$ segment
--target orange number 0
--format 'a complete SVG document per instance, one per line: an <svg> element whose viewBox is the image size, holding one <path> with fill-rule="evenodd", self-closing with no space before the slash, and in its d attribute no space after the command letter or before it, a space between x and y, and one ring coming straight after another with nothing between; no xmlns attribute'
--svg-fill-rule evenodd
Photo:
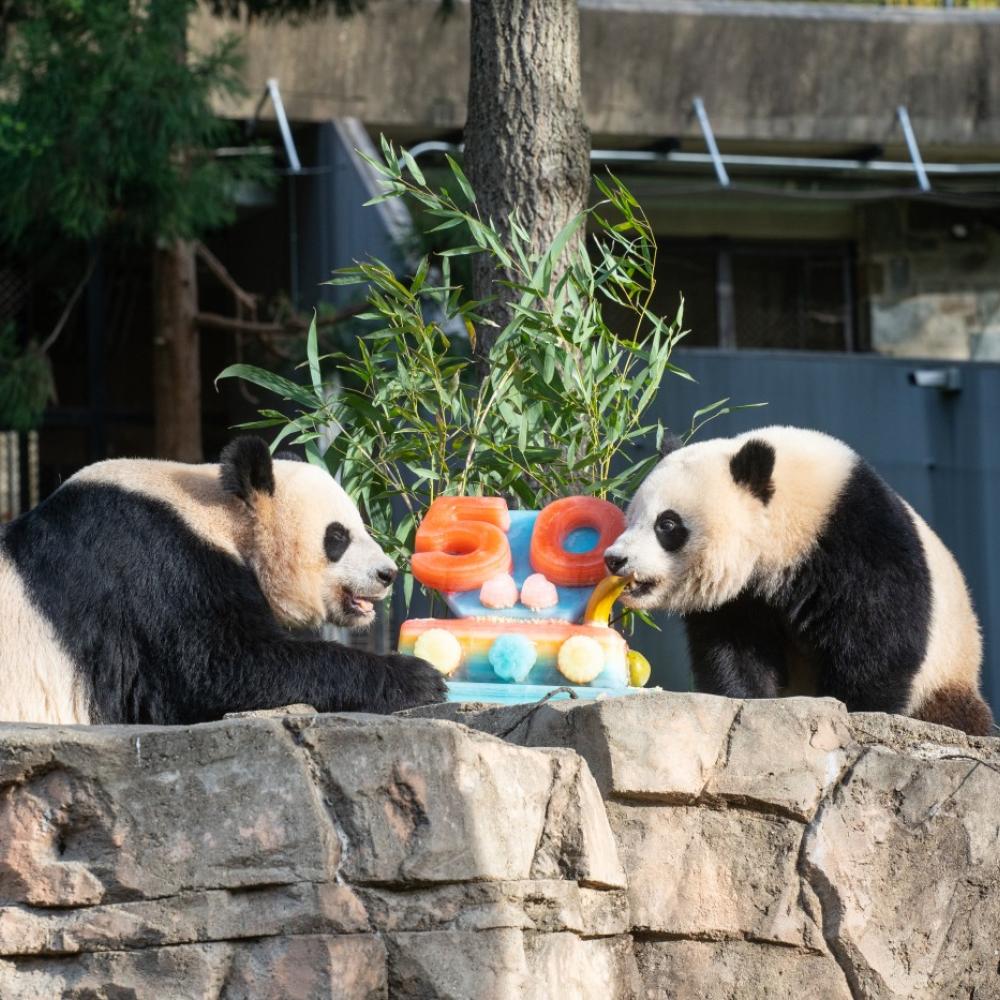
<svg viewBox="0 0 1000 1000"><path fill-rule="evenodd" d="M586 586L598 583L607 573L603 560L604 552L625 529L625 519L621 510L612 503L593 497L575 496L553 501L539 513L531 540L530 559L533 568L559 586ZM576 553L566 551L564 545L569 533L581 528L589 528L598 532L598 540L589 551Z"/></svg>
<svg viewBox="0 0 1000 1000"><path fill-rule="evenodd" d="M493 576L512 570L512 557L506 533L510 526L510 517L506 502L502 497L438 497L429 507L415 537L415 550L411 564L414 577L428 587L444 592L454 592L476 589Z"/></svg>

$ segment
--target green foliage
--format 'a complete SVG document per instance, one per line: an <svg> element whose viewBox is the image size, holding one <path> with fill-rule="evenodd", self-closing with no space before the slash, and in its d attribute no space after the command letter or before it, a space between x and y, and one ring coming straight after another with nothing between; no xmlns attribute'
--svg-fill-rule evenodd
<svg viewBox="0 0 1000 1000"><path fill-rule="evenodd" d="M334 471L365 514L381 544L405 565L421 514L440 494L501 495L515 506L538 508L563 495L588 494L620 501L628 498L657 460L657 454L634 460L640 441L659 446L664 428L645 419L666 373L689 377L670 362L671 351L682 336L683 303L669 320L653 314L649 307L655 285L656 244L648 219L626 187L613 176L598 183L605 200L571 221L542 254L529 251L529 237L515 216L508 220L508 237L477 212L474 193L457 162L450 161L458 195L432 190L407 152L398 166L396 150L383 140L383 161L369 160L385 181L386 192L372 201L404 196L416 200L439 229L463 232L461 245L420 261L412 277L400 278L380 260L359 263L337 272L332 283L367 287L369 328L357 338L353 351L320 357L314 323L307 342L309 385L300 385L247 364L230 366L218 378L238 377L269 390L293 406L293 417L268 409L250 427L279 429L272 446L288 441L305 446L309 459ZM514 314L490 352L488 371L481 379L463 341L483 322L478 307L451 278L451 260L480 253L488 254L513 278ZM626 332L611 330L602 312L609 303L630 319ZM398 497L406 508L402 520L394 525L389 504ZM580 237L589 223L594 233L590 253Z"/></svg>
<svg viewBox="0 0 1000 1000"><path fill-rule="evenodd" d="M0 325L0 429L26 431L36 428L40 423L45 407L53 396L54 386L50 365L44 353L33 344L23 350L19 348L13 324Z"/></svg>
<svg viewBox="0 0 1000 1000"><path fill-rule="evenodd" d="M208 52L185 59L186 24L195 0L16 0L11 6L16 23L0 56L0 238L19 242L30 236L43 241L54 235L90 240L112 229L137 238L197 234L232 217L231 186L241 175L262 173L258 157L221 161L211 151L232 136L233 126L214 116L208 102L215 93L233 93L239 88L234 43L227 40Z"/></svg>
<svg viewBox="0 0 1000 1000"><path fill-rule="evenodd" d="M368 10L368 0L208 0L208 8L217 16L239 17L245 13L251 18L259 18L266 21L280 19L298 22L333 11L336 15L346 17ZM454 10L454 0L441 0L437 9L439 15L450 15Z"/></svg>
<svg viewBox="0 0 1000 1000"><path fill-rule="evenodd" d="M245 12L252 18L267 20L282 19L296 21L325 14L331 10L339 16L348 16L365 11L367 7L367 0L209 0L208 7L217 16L238 17Z"/></svg>

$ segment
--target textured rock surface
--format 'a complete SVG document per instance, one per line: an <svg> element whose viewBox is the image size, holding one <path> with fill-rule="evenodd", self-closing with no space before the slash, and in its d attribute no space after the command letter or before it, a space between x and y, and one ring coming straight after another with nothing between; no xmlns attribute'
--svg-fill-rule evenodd
<svg viewBox="0 0 1000 1000"><path fill-rule="evenodd" d="M495 708L443 706L397 718L264 713L191 728L0 726L0 999L32 1000L405 998L777 998L999 998L1000 985L1000 743L894 717L848 714L833 701L738 702L704 696L648 694L589 703Z"/></svg>
<svg viewBox="0 0 1000 1000"><path fill-rule="evenodd" d="M728 1000L801 1000L806 997L821 1000L852 1000L852 995L838 967L823 956L792 949L777 948L751 941L727 941L666 940L668 941L636 941L635 950L639 973L644 986L640 996L676 1000L705 1000L710 997Z"/></svg>
<svg viewBox="0 0 1000 1000"><path fill-rule="evenodd" d="M1000 740L974 740L952 730L885 715L850 715L836 701L807 699L740 702L706 696L652 693L586 703L550 702L536 709L443 705L414 713L451 718L523 746L571 746L589 763L604 797L628 883L629 921L643 996L679 998L839 997L936 1000L947 997L1000 998Z"/></svg>
<svg viewBox="0 0 1000 1000"><path fill-rule="evenodd" d="M623 872L600 793L585 762L570 749L529 750L447 722L317 714L260 713L194 728L107 728L0 727L0 998L275 998L363 997L396 996L481 997L484 982L495 996L554 996L564 976L577 996L626 996L635 976Z"/></svg>

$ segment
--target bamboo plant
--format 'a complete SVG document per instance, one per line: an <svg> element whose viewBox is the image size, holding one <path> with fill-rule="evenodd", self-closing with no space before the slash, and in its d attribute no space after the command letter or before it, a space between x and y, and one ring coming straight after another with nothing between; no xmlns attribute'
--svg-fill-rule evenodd
<svg viewBox="0 0 1000 1000"><path fill-rule="evenodd" d="M655 464L665 428L647 415L666 375L691 378L669 360L683 334L683 300L671 318L658 317L650 308L655 287L656 241L648 218L624 184L612 175L596 182L604 199L569 223L547 249L535 252L515 215L501 229L478 213L474 193L460 166L449 156L455 191L431 188L413 158L382 140L383 160L368 159L385 183L385 191L371 202L404 197L435 223L431 232L460 234L459 245L423 258L405 279L380 260L358 262L335 273L331 283L363 288L369 307L353 349L321 356L315 322L307 337L307 385L249 365L231 365L218 378L240 377L279 396L291 413L268 409L245 427L278 430L271 445L302 444L309 460L332 471L358 504L383 547L405 568L420 517L437 495L504 495L512 505L532 510L564 495L587 494L623 502ZM514 300L511 319L500 333L483 369L468 350L483 319L452 271L453 260L485 253L515 279L507 284ZM689 431L730 409L724 399L697 413ZM408 599L414 583L408 573L403 581Z"/></svg>

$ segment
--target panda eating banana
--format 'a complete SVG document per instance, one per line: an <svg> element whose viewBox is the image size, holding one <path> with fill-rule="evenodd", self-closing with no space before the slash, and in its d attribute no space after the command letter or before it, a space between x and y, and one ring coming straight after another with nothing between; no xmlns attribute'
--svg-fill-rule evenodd
<svg viewBox="0 0 1000 1000"><path fill-rule="evenodd" d="M0 720L29 722L189 724L221 717L224 713L303 702L325 711L387 712L444 699L442 676L423 660L401 655L379 656L296 634L289 629L329 622L356 627L372 622L375 602L387 596L397 569L368 533L353 502L325 471L298 461L274 460L262 439L241 436L225 449L217 466L128 459L98 462L72 477L42 503L0 532Z"/></svg>
<svg viewBox="0 0 1000 1000"><path fill-rule="evenodd" d="M604 553L610 572L631 578L622 603L635 608L672 610L684 616L697 690L738 698L771 697L790 692L832 696L844 702L849 710L898 713L953 727L975 735L989 735L993 728L990 710L978 691L982 649L979 627L961 571L953 557L930 527L845 443L813 430L774 426L729 439L717 439L677 448L666 455L638 490L627 512L627 529Z"/></svg>

